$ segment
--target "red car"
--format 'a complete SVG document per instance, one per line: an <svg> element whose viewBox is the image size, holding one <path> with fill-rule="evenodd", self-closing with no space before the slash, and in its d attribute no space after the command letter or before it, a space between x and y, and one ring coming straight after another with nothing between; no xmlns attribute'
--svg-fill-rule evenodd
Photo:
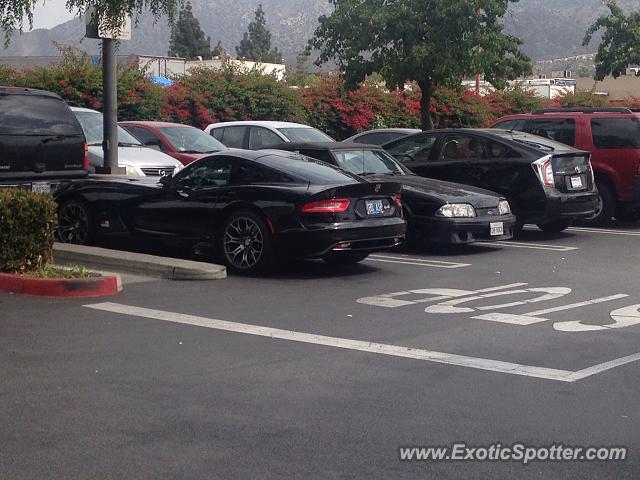
<svg viewBox="0 0 640 480"><path fill-rule="evenodd" d="M120 125L146 145L151 147L155 147L186 165L198 159L219 151L228 150L223 144L211 136L194 127L175 123L146 121L122 121Z"/></svg>

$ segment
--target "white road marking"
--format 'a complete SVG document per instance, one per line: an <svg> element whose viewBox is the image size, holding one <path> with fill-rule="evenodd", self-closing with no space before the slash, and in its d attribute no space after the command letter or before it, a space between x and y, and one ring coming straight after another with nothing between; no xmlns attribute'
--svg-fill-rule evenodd
<svg viewBox="0 0 640 480"><path fill-rule="evenodd" d="M566 370L539 367L487 359L371 342L318 335L294 331L227 321L114 303L106 302L95 304L84 305L88 308L119 314L208 328L217 330L251 335L364 352L458 366L500 373L566 382L573 382L618 366L640 360L640 353L601 364L575 372Z"/></svg>
<svg viewBox="0 0 640 480"><path fill-rule="evenodd" d="M559 245L553 245L537 243L514 242L508 241L498 241L494 242L477 242L476 245L493 246L502 246L509 247L530 249L550 251L565 252L571 251L578 250L578 247L565 246Z"/></svg>
<svg viewBox="0 0 640 480"><path fill-rule="evenodd" d="M498 291L527 285L527 283L517 283L508 285L493 287L475 291L444 288L438 288L420 289L383 294L376 296L359 298L355 301L358 303L381 307L394 308L428 302L446 300L481 293ZM432 295L432 296L419 299L406 300L395 298L412 294L427 295Z"/></svg>
<svg viewBox="0 0 640 480"><path fill-rule="evenodd" d="M545 315L549 313L553 313L561 311L578 308L584 306L593 305L597 304L616 300L628 297L630 295L623 294L610 295L612 296L598 298L582 302L575 303L532 312L531 312L524 315L537 316Z"/></svg>
<svg viewBox="0 0 640 480"><path fill-rule="evenodd" d="M471 264L463 263L442 261L427 259L422 259L414 257L402 256L372 255L367 258L367 261L373 261L386 263L390 263L421 266L426 267L453 269L462 268L471 266Z"/></svg>
<svg viewBox="0 0 640 480"><path fill-rule="evenodd" d="M640 232L627 231L623 231L608 229L597 228L577 227L571 227L567 229L567 231L578 232L596 233L603 234L619 235L624 236L640 236Z"/></svg>
<svg viewBox="0 0 640 480"><path fill-rule="evenodd" d="M623 328L640 324L640 305L632 305L612 311L610 314L615 323L604 325L600 325L584 324L580 321L555 322L554 326L554 330L571 332L594 331L598 331Z"/></svg>

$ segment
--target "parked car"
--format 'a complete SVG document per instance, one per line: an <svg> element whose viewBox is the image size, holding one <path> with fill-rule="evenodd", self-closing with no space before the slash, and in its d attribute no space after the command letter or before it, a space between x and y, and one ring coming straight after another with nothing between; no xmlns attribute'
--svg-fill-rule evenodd
<svg viewBox="0 0 640 480"><path fill-rule="evenodd" d="M405 218L408 223L408 235L411 243L426 242L463 244L481 240L504 240L512 238L512 230L515 224L515 216L511 214L509 205L505 198L488 191L473 187L416 176L383 149L374 145L340 142L325 142L323 143L285 143L275 148L298 152L303 155L315 158L339 167L349 172L363 177L371 182L394 181L402 185L401 197L403 205Z"/></svg>
<svg viewBox="0 0 640 480"><path fill-rule="evenodd" d="M517 219L514 234L518 235L524 223L533 223L546 232L560 232L567 228L574 219L593 215L599 201L588 153L548 139L522 132L491 129L443 129L423 132L385 144L384 148L417 175L472 185L499 193L507 199Z"/></svg>
<svg viewBox="0 0 640 480"><path fill-rule="evenodd" d="M136 138L118 125L118 158L119 166L126 168L126 175L133 176L156 176L171 175L183 168L182 163L167 155L155 149L146 147ZM104 163L104 158L102 145L103 141L103 116L101 112L84 108L70 107L80 123L85 134L88 143L89 165L90 172L95 172L95 167L102 167Z"/></svg>
<svg viewBox="0 0 640 480"><path fill-rule="evenodd" d="M24 88L0 86L0 187L15 187L27 189L37 192L53 192L63 180L86 177L88 169L88 162L86 141L82 130L77 120L65 102L57 95L47 91Z"/></svg>
<svg viewBox="0 0 640 480"><path fill-rule="evenodd" d="M354 135L344 140L347 143L360 143L372 145L382 145L391 141L413 134L421 132L423 130L410 128L380 128L378 129L372 129Z"/></svg>
<svg viewBox="0 0 640 480"><path fill-rule="evenodd" d="M400 184L388 182L372 183L316 160L285 152L256 152L235 150L215 154L192 163L175 176L156 179L119 178L114 180L92 179L76 182L59 191L55 198L59 204L59 221L58 236L62 242L82 244L90 243L97 234L153 237L157 239L190 241L195 245L205 243L213 246L230 270L243 273L261 272L271 267L279 256L302 258L322 258L328 262L353 263L364 260L371 252L395 246L402 242L406 227L399 198Z"/></svg>
<svg viewBox="0 0 640 480"><path fill-rule="evenodd" d="M333 139L319 130L307 125L288 122L266 121L237 121L212 124L203 130L228 147L253 150L265 149L284 142L292 142L334 141Z"/></svg>
<svg viewBox="0 0 640 480"><path fill-rule="evenodd" d="M133 135L146 146L156 148L186 165L193 161L219 151L227 150L227 147L210 135L195 127L175 123L143 121L123 121L118 124Z"/></svg>
<svg viewBox="0 0 640 480"><path fill-rule="evenodd" d="M502 117L494 123L493 128L523 131L539 135L590 152L596 185L599 193L599 202L595 214L583 220L584 224L603 225L609 222L613 216L623 220L637 220L640 216L640 114L624 108L576 108L574 109L549 109L536 111L532 114L514 115Z"/></svg>

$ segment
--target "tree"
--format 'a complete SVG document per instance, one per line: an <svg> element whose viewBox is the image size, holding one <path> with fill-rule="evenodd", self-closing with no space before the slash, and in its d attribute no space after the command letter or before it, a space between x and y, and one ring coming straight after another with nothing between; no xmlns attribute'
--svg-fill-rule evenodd
<svg viewBox="0 0 640 480"><path fill-rule="evenodd" d="M271 33L266 27L266 22L261 3L255 11L255 18L253 22L249 23L247 32L245 32L239 46L236 46L236 53L239 59L245 59L253 61L272 63L281 63L282 53L276 48L271 49Z"/></svg>
<svg viewBox="0 0 640 480"><path fill-rule="evenodd" d="M531 60L518 50L522 42L517 38L503 33L502 19L511 0L330 0L335 6L333 14L319 17L320 23L307 47L308 52L318 49L317 65L336 59L344 72L349 85L353 86L373 72L380 73L390 88L403 88L406 82L416 81L421 90L421 125L424 130L433 126L430 111L431 98L438 86L449 86L458 88L464 78L480 73L497 87L504 87L506 79L515 78L531 71Z"/></svg>
<svg viewBox="0 0 640 480"><path fill-rule="evenodd" d="M126 16L137 13L138 15L148 10L156 19L162 16L167 16L170 23L174 21L177 7L181 0L66 0L66 9L82 15L88 6L95 6L97 18L100 18L105 28L117 31L122 27ZM33 11L40 0L1 0L0 5L0 24L5 36L5 46L9 43L13 31L22 29L26 20L31 29L33 25Z"/></svg>
<svg viewBox="0 0 640 480"><path fill-rule="evenodd" d="M600 17L588 28L583 41L583 46L587 46L591 41L595 33L602 29L604 33L595 58L596 67L595 80L603 80L608 74L616 78L625 73L628 66L632 64L636 65L640 64L640 12L633 12L626 16L616 0L610 0L606 3L611 13Z"/></svg>
<svg viewBox="0 0 640 480"><path fill-rule="evenodd" d="M187 59L193 59L199 56L203 58L211 58L211 53L210 40L205 38L205 34L200 27L199 21L193 15L191 3L187 2L185 6L180 12L177 22L172 27L171 34L169 55L174 56L183 57Z"/></svg>
<svg viewBox="0 0 640 480"><path fill-rule="evenodd" d="M219 40L214 48L213 48L211 53L213 57L215 57L224 58L228 56L220 40Z"/></svg>

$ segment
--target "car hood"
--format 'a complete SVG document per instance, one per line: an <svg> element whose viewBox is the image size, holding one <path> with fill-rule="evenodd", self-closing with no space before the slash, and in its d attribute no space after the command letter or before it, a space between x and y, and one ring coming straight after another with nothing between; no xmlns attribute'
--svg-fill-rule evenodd
<svg viewBox="0 0 640 480"><path fill-rule="evenodd" d="M468 203L480 208L496 207L499 201L502 197L498 194L487 190L471 186L413 175L378 175L374 176L367 176L366 179L370 181L391 181L399 183L403 185L403 190L409 189L415 194L423 194L432 198L436 198L440 200L444 203Z"/></svg>
<svg viewBox="0 0 640 480"><path fill-rule="evenodd" d="M133 164L141 168L148 167L170 166L175 168L182 165L179 161L157 150L145 147L118 146L118 157L120 166L127 163ZM103 154L102 146L89 146L89 154L92 165L98 164L102 166Z"/></svg>

